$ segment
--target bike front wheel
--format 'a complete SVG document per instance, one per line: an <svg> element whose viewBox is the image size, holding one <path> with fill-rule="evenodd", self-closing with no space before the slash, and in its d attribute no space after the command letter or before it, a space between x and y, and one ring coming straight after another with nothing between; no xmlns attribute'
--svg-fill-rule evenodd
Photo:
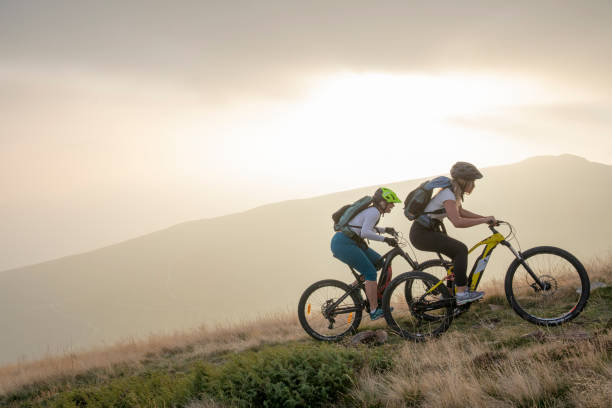
<svg viewBox="0 0 612 408"><path fill-rule="evenodd" d="M413 271L401 274L391 281L384 292L383 301L383 307L386 321L390 328L401 336L412 340L420 341L439 335L448 329L453 318L454 300L443 282L439 284L440 280L434 276L421 271ZM409 298L405 295L410 292Z"/></svg>
<svg viewBox="0 0 612 408"><path fill-rule="evenodd" d="M507 300L515 312L524 319L535 324L546 326L557 326L574 318L579 315L586 305L590 291L590 283L586 270L577 258L565 250L554 247L543 246L532 248L522 253L523 260L515 259L508 269L505 280L505 289Z"/></svg>
<svg viewBox="0 0 612 408"><path fill-rule="evenodd" d="M355 332L361 321L364 304L358 289L352 287L343 282L329 279L317 282L308 287L301 296L298 306L298 315L300 323L305 331L316 340L329 341L338 341L348 334Z"/></svg>

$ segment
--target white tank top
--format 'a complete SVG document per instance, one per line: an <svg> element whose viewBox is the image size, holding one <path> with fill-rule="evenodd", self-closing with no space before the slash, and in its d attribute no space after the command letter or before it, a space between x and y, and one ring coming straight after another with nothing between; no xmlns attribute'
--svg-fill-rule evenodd
<svg viewBox="0 0 612 408"><path fill-rule="evenodd" d="M443 189L434 196L425 208L424 213L440 210L440 209L444 210L444 202L449 200L455 202L456 198L454 194L450 188ZM435 219L442 220L448 215L444 212L440 214L426 214Z"/></svg>

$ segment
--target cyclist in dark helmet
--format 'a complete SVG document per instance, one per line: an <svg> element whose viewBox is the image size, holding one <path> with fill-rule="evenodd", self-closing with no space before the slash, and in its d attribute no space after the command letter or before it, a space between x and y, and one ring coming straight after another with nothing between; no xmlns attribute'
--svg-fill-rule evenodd
<svg viewBox="0 0 612 408"><path fill-rule="evenodd" d="M410 231L410 240L417 249L425 251L439 252L453 259L454 266L453 271L455 276L456 300L458 305L478 300L484 296L484 292L474 291L468 291L466 269L467 271L468 250L465 244L448 236L445 232L440 231L439 226L446 216L456 228L466 228L481 224L496 223L495 216L483 216L469 211L463 208L462 204L465 194L470 194L474 190L475 180L483 178L482 174L472 163L458 162L452 166L450 172L452 180L450 187L442 189L433 197L424 210L433 221L430 225L426 226L417 220L413 224Z"/></svg>
<svg viewBox="0 0 612 408"><path fill-rule="evenodd" d="M386 242L389 246L397 246L398 242L394 238L384 237L380 233L396 234L392 227L376 227L382 214L389 213L396 203L402 202L392 190L383 187L376 190L373 197L372 205L358 213L349 222L349 226L358 236L353 240L341 231L335 233L331 241L331 249L334 257L351 266L365 277L365 286L366 294L370 307L370 320L376 320L383 316L383 310L378 306L377 291L377 266L382 256L367 246L364 239Z"/></svg>

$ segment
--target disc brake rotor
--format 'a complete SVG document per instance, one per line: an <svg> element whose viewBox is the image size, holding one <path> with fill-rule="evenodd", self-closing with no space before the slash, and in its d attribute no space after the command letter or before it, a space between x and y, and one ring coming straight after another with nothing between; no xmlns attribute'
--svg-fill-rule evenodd
<svg viewBox="0 0 612 408"><path fill-rule="evenodd" d="M321 311L323 315L324 316L329 319L330 318L328 309L334 302L334 300L332 299L328 299L321 307Z"/></svg>
<svg viewBox="0 0 612 408"><path fill-rule="evenodd" d="M544 287L540 287L536 282L534 282L528 285L533 288L535 292L541 292L545 296L550 296L557 292L558 286L557 280L553 276L549 275L542 275L538 277L543 286Z"/></svg>

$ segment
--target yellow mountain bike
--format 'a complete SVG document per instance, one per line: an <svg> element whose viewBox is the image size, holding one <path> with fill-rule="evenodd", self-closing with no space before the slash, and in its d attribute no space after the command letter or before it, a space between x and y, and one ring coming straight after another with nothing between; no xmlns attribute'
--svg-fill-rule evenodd
<svg viewBox="0 0 612 408"><path fill-rule="evenodd" d="M512 309L522 318L532 323L545 326L557 326L578 316L586 305L590 290L590 282L585 268L577 258L565 250L549 246L534 247L523 252L514 248L507 240L515 235L512 227L508 222L498 221L497 225L489 227L493 234L470 249L469 254L480 246L484 246L482 253L475 261L468 278L469 290L476 290L480 282L494 249L500 244L508 248L515 258L508 267L505 278L505 295ZM403 337L418 341L441 334L448 329L454 317L468 310L471 303L458 306L455 299L453 264L438 254L439 260L428 261L430 268L425 272L419 268L399 275L389 283L385 290L382 302L385 318L390 328ZM505 236L497 231L499 224L509 227L509 233ZM444 273L427 273L434 271L433 264ZM434 275L445 275L442 279Z"/></svg>

